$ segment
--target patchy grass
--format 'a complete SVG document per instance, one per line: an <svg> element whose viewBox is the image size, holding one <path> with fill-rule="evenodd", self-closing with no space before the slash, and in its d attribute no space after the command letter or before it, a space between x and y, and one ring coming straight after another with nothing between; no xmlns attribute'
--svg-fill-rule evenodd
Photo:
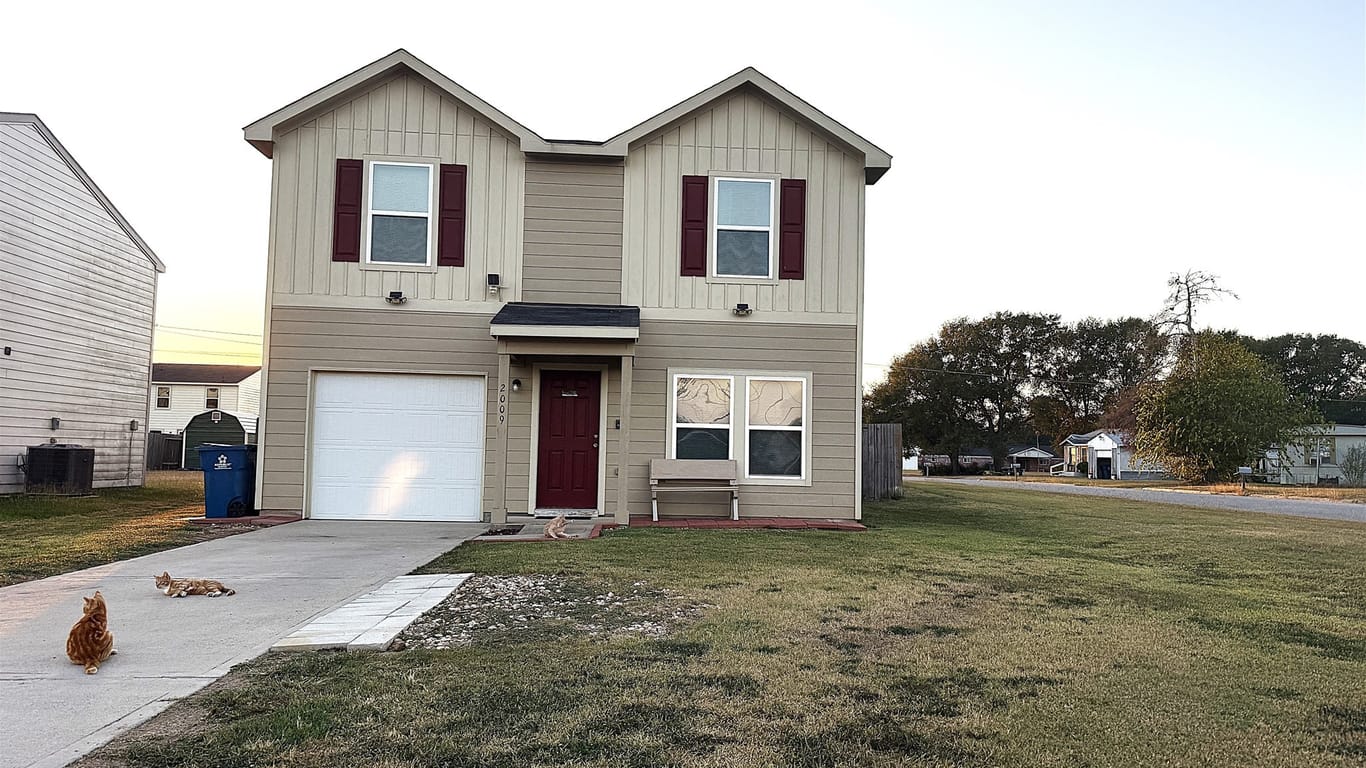
<svg viewBox="0 0 1366 768"><path fill-rule="evenodd" d="M100 490L88 497L16 496L0 497L0 586L27 581L138 556L244 530L233 527L230 531L187 526L182 518L202 513L203 485L201 472L150 472L145 487Z"/></svg>
<svg viewBox="0 0 1366 768"><path fill-rule="evenodd" d="M664 638L502 634L495 643L381 654L276 654L243 665L212 690L173 707L166 717L198 723L187 731L158 727L159 718L86 761L85 766L613 766L1176 766L1361 766L1366 753L1366 525L1014 492L1007 488L915 483L904 500L870 507L868 533L631 529L572 544L467 544L422 569L490 574L557 574L611 587L642 583L709 607Z"/></svg>
<svg viewBox="0 0 1366 768"><path fill-rule="evenodd" d="M1319 486L1296 486L1261 483L1249 483L1246 488L1246 495L1251 495L1276 498L1307 499L1319 499L1360 503L1366 503L1366 488ZM1176 489L1223 494L1243 494L1243 489L1239 483L1216 483L1209 484L1176 486Z"/></svg>

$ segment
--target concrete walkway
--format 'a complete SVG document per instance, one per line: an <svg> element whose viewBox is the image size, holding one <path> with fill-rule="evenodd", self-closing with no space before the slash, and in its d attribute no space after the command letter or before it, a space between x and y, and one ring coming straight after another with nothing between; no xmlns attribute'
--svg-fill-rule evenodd
<svg viewBox="0 0 1366 768"><path fill-rule="evenodd" d="M0 768L63 766L225 674L231 667L265 652L274 642L320 614L426 562L485 530L484 524L304 521L202 543L96 568L0 589ZM105 594L118 652L91 677L65 658L65 639L72 624L80 617L81 597L99 589ZM238 591L235 596L169 598L155 590L152 576L165 570L175 576L217 578Z"/></svg>
<svg viewBox="0 0 1366 768"><path fill-rule="evenodd" d="M976 477L960 477L956 478L935 476L930 478L918 477L907 479L915 483L950 483L1005 490L1018 490L1065 494L1098 496L1138 501L1215 509L1277 514L1326 519L1366 522L1366 504L1313 499L1292 499L1207 493L1157 488L1124 488L1007 480L988 480Z"/></svg>

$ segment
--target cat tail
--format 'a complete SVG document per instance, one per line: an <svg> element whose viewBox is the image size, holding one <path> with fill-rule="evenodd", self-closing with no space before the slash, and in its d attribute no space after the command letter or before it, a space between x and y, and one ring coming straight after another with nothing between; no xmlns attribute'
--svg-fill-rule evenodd
<svg viewBox="0 0 1366 768"><path fill-rule="evenodd" d="M85 666L85 673L89 675L93 675L97 673L99 665L95 663L87 663Z"/></svg>

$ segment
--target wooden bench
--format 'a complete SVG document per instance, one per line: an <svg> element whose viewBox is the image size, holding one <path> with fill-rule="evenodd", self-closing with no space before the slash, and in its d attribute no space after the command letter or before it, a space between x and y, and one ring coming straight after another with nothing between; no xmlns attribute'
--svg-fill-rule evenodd
<svg viewBox="0 0 1366 768"><path fill-rule="evenodd" d="M652 503L652 520L658 521L658 495L660 491L697 492L726 492L730 494L731 519L738 520L738 496L737 463L733 460L682 460L652 459L650 467L650 480Z"/></svg>

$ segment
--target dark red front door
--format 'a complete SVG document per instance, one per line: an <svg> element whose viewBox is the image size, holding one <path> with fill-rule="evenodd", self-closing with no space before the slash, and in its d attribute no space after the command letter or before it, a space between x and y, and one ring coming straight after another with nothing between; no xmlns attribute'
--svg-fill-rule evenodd
<svg viewBox="0 0 1366 768"><path fill-rule="evenodd" d="M598 501L598 472L600 436L600 371L541 371L536 508L596 509Z"/></svg>

